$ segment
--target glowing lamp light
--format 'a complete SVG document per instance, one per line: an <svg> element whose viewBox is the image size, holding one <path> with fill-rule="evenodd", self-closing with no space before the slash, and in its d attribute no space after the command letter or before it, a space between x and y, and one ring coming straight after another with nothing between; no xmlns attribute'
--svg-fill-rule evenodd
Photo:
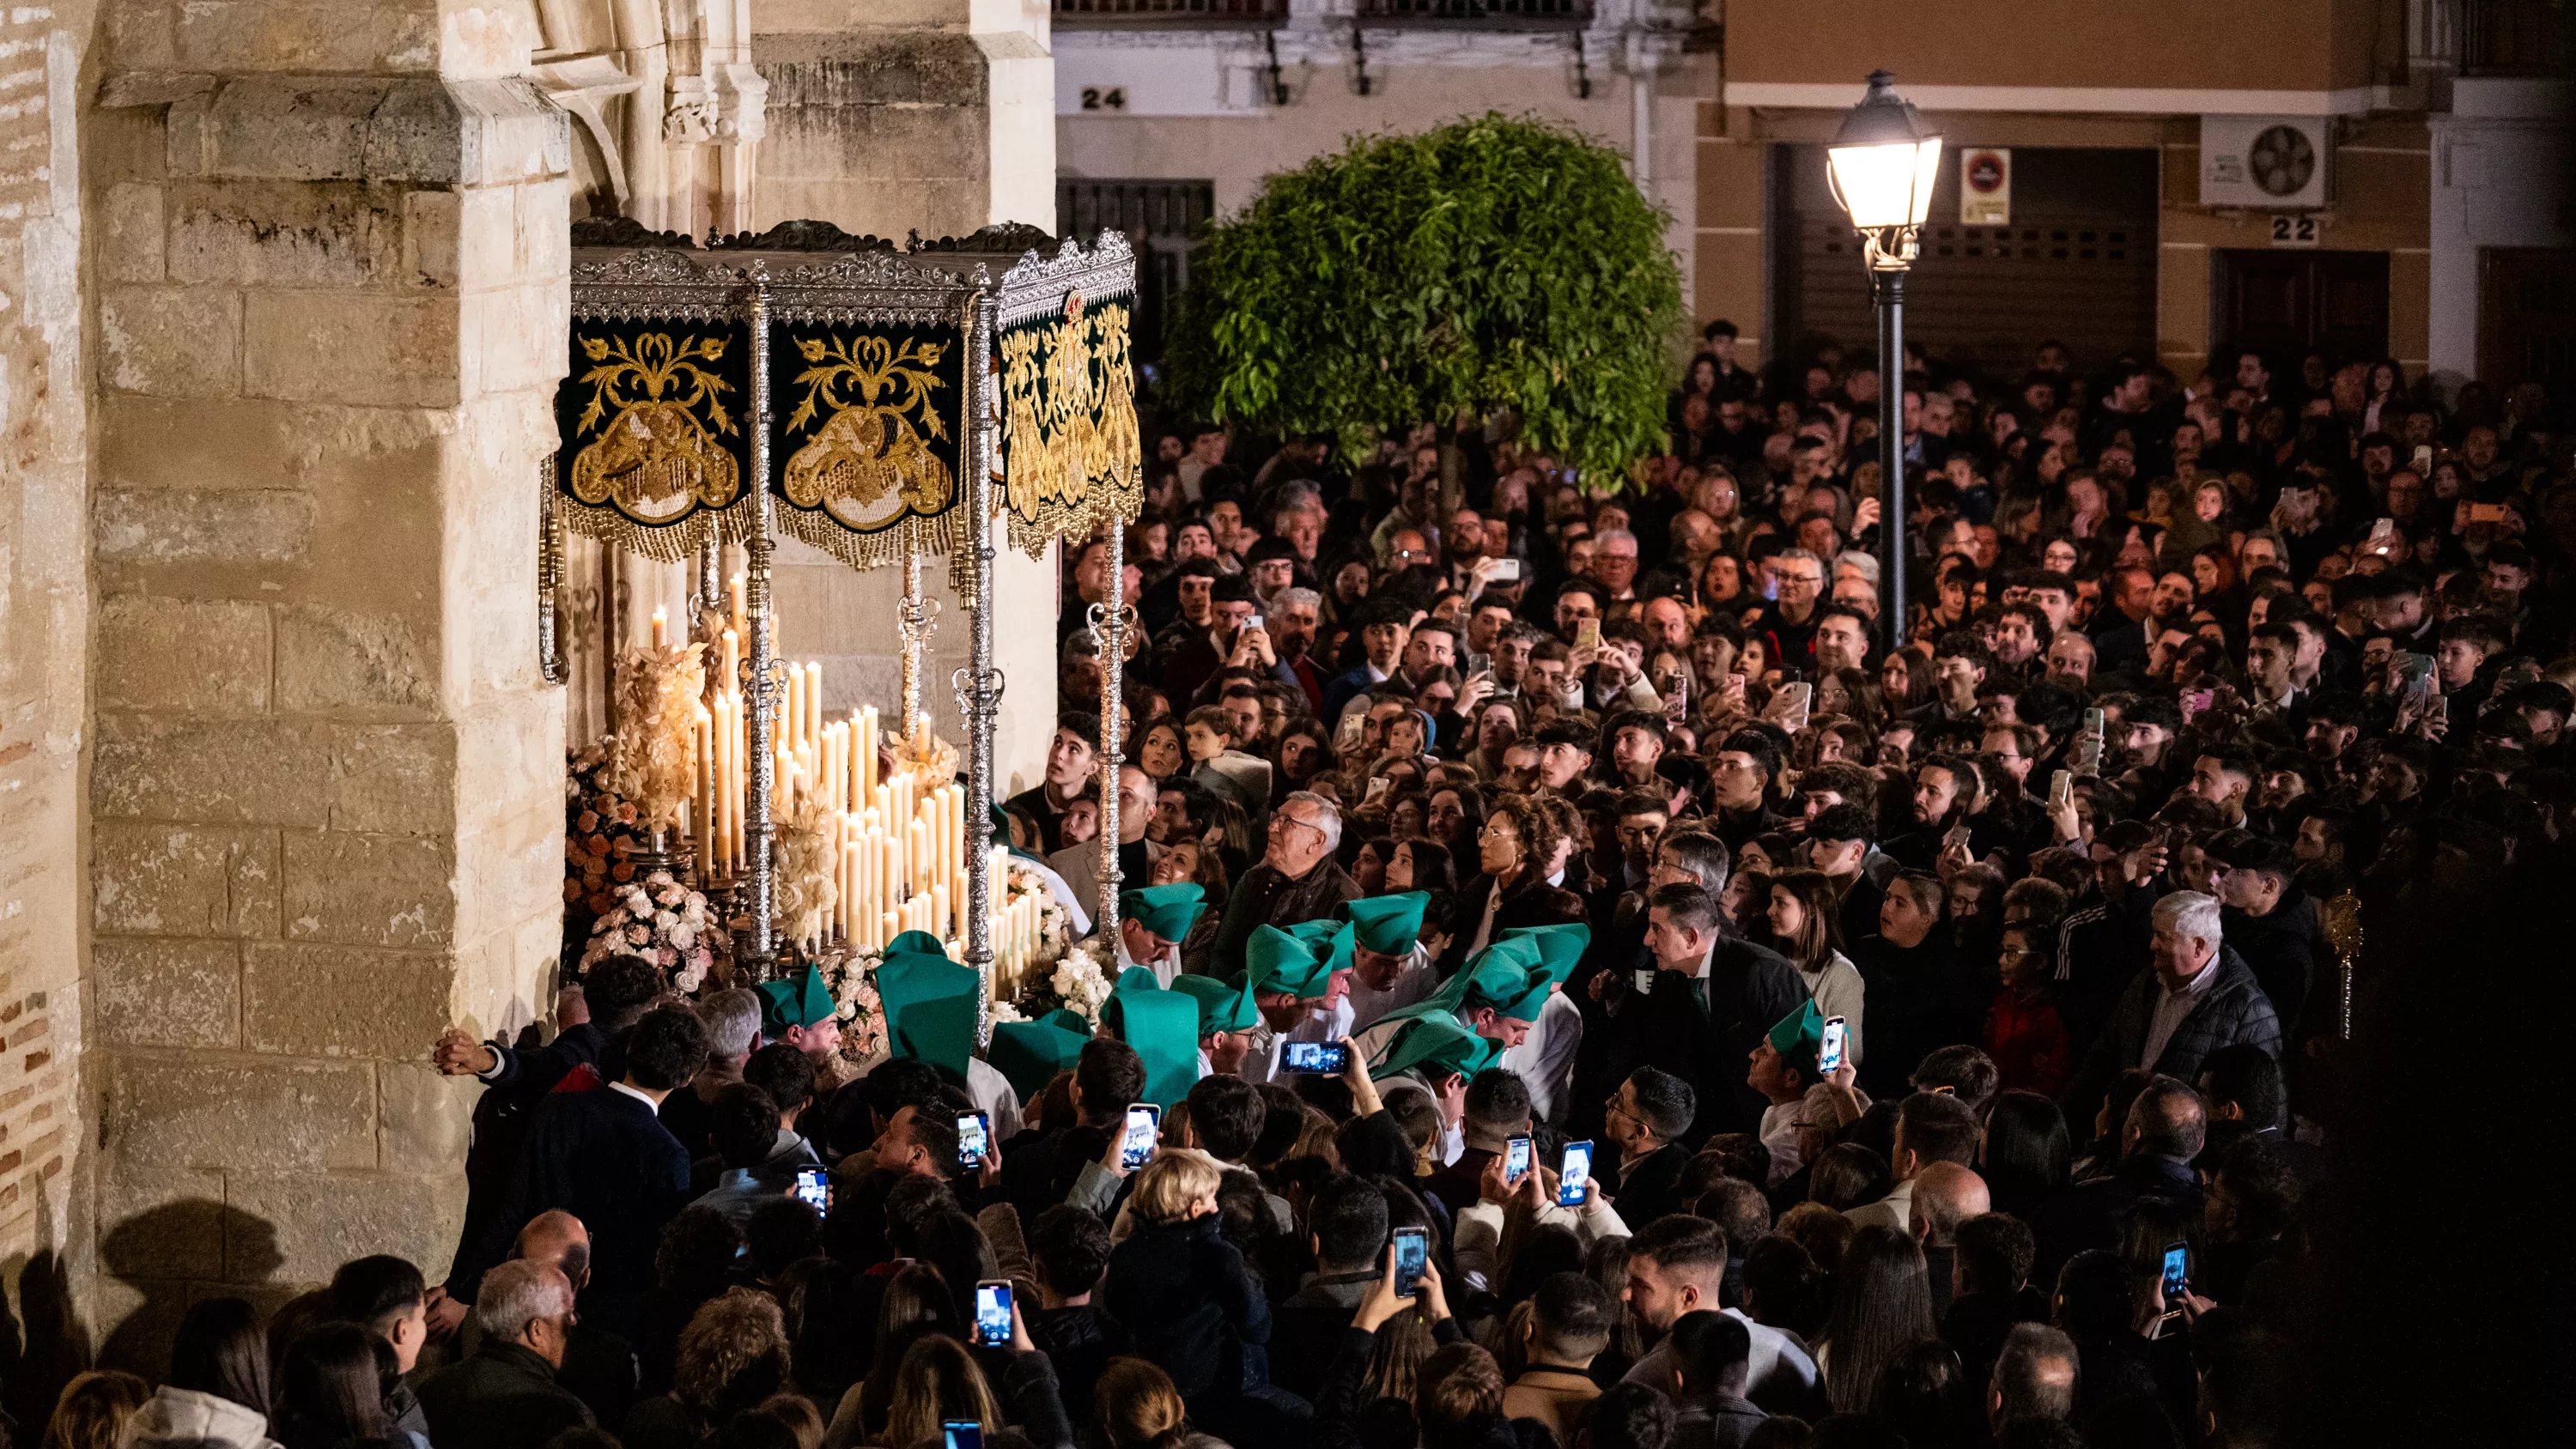
<svg viewBox="0 0 2576 1449"><path fill-rule="evenodd" d="M1923 225L1928 213L1941 151L1941 135L1928 130L1914 107L1893 93L1891 72L1879 69L1869 75L1867 94L1845 120L1828 148L1830 185L1836 200L1848 213L1856 231Z"/></svg>

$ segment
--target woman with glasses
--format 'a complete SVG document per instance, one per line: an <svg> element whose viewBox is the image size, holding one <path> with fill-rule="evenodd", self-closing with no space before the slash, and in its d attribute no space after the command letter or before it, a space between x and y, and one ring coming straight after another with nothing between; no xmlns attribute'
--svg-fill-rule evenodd
<svg viewBox="0 0 2576 1449"><path fill-rule="evenodd" d="M1503 931L1517 927L1555 924L1583 919L1582 898L1548 880L1546 871L1564 843L1563 828L1535 797L1509 793L1496 799L1475 842L1479 871L1459 892L1450 931L1451 945L1440 967L1445 978Z"/></svg>
<svg viewBox="0 0 2576 1449"><path fill-rule="evenodd" d="M2001 982L1988 1011L1980 1045L1995 1063L2002 1089L2034 1092L2053 1097L2064 1088L2073 1068L2072 1045L2053 998L2054 967L2052 945L2047 931L2023 923L2004 926L1996 958Z"/></svg>

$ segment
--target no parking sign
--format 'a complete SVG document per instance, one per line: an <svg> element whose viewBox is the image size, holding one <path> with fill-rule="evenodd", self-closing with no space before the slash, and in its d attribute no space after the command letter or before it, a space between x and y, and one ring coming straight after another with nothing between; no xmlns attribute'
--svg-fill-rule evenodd
<svg viewBox="0 0 2576 1449"><path fill-rule="evenodd" d="M2007 148L1962 148L1959 153L1960 179L1960 220L1962 225L2001 226L2011 223L2011 151Z"/></svg>

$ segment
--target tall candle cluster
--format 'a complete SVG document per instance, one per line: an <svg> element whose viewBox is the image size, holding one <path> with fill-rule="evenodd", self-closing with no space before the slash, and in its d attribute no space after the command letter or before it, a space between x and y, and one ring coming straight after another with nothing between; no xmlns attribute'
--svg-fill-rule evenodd
<svg viewBox="0 0 2576 1449"><path fill-rule="evenodd" d="M966 789L952 783L921 792L915 776L900 774L874 785L849 808L835 808L831 815L839 898L836 921L842 937L861 950L880 950L895 936L909 930L924 931L945 942L962 933L968 886L964 867ZM862 711L863 722L873 725L873 712Z"/></svg>
<svg viewBox="0 0 2576 1449"><path fill-rule="evenodd" d="M818 807L827 820L828 863L838 896L824 931L858 949L879 952L899 933L918 930L940 939L951 958L963 958L969 895L966 788L953 782L924 788L923 777L902 770L880 773L879 756L885 737L878 709L864 706L840 721L824 719L822 665L787 663L773 729L773 819ZM748 704L739 685L745 628L743 579L732 580L730 623L710 650L709 670L717 686L698 710L693 741L697 769L688 818L707 878L736 874L748 867L744 802L748 792ZM995 846L988 859L997 999L1014 995L1044 943L1039 898L1029 895L1006 905L1008 848ZM915 754L927 754L929 719L922 714L906 730ZM664 612L655 610L654 637L661 644L666 627ZM817 951L830 941L808 937L802 945Z"/></svg>
<svg viewBox="0 0 2576 1449"><path fill-rule="evenodd" d="M987 866L990 873L989 899L995 907L991 917L995 957L992 992L995 1001L1018 996L1023 976L1035 960L1042 942L1041 895L1029 894L1012 901L1007 895L1008 848L997 846L992 849Z"/></svg>

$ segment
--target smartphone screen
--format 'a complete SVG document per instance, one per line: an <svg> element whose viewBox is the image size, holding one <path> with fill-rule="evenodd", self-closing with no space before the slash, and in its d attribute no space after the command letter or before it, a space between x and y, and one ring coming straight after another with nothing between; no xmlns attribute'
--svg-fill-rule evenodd
<svg viewBox="0 0 2576 1449"><path fill-rule="evenodd" d="M1427 1265L1427 1230L1419 1227L1403 1227L1395 1230L1393 1235L1397 1295L1409 1299L1416 1296L1418 1286Z"/></svg>
<svg viewBox="0 0 2576 1449"><path fill-rule="evenodd" d="M2073 794L2072 788L2074 777L2072 770L2059 769L2053 773L2050 792L2052 807L2059 807L2071 803Z"/></svg>
<svg viewBox="0 0 2576 1449"><path fill-rule="evenodd" d="M1823 1026L1818 1066L1820 1075L1828 1075L1841 1068L1844 1061L1847 1033L1846 1019L1838 1016L1827 1019Z"/></svg>
<svg viewBox="0 0 2576 1449"><path fill-rule="evenodd" d="M2180 1309L2180 1301L2188 1286L2188 1243L2176 1242L2165 1247L2162 1268L2162 1292L2167 1310L2171 1311Z"/></svg>
<svg viewBox="0 0 2576 1449"><path fill-rule="evenodd" d="M829 1169L822 1166L810 1166L798 1169L794 1193L796 1197L813 1207L817 1212L828 1213L830 1205Z"/></svg>
<svg viewBox="0 0 2576 1449"><path fill-rule="evenodd" d="M1598 620L1589 618L1578 621L1574 647L1577 651L1589 649L1598 651L1601 644L1601 632Z"/></svg>
<svg viewBox="0 0 2576 1449"><path fill-rule="evenodd" d="M989 1131L984 1113L959 1115L956 1121L959 1142L958 1155L961 1168L971 1171L980 1168L989 1154Z"/></svg>
<svg viewBox="0 0 2576 1449"><path fill-rule="evenodd" d="M1012 1336L1012 1290L1009 1281L1001 1279L980 1280L976 1288L976 1342L984 1346L1001 1346L1009 1343Z"/></svg>
<svg viewBox="0 0 2576 1449"><path fill-rule="evenodd" d="M1561 1155L1559 1205L1569 1207L1580 1206L1585 1197L1593 1153L1593 1143L1588 1140L1567 1143Z"/></svg>
<svg viewBox="0 0 2576 1449"><path fill-rule="evenodd" d="M1521 560L1516 557L1503 557L1495 560L1488 579L1492 582L1503 583L1517 582L1521 575Z"/></svg>
<svg viewBox="0 0 2576 1449"><path fill-rule="evenodd" d="M1504 1163L1504 1173L1507 1184L1515 1185L1530 1172L1532 1164L1532 1138L1523 1135L1510 1138L1507 1145Z"/></svg>
<svg viewBox="0 0 2576 1449"><path fill-rule="evenodd" d="M1656 970L1652 968L1640 968L1635 971L1635 989L1642 994L1650 995L1653 989Z"/></svg>
<svg viewBox="0 0 2576 1449"><path fill-rule="evenodd" d="M1804 682L1791 682L1780 686L1790 702L1784 709L1783 726L1793 733L1807 729L1812 699L1812 685Z"/></svg>
<svg viewBox="0 0 2576 1449"><path fill-rule="evenodd" d="M1121 1154L1122 1165L1132 1171L1150 1160L1156 1147L1159 1116L1159 1109L1151 1104L1130 1104L1126 1113Z"/></svg>
<svg viewBox="0 0 2576 1449"><path fill-rule="evenodd" d="M1462 673L1469 676L1491 672L1491 658L1489 654L1472 651L1466 651L1463 656Z"/></svg>
<svg viewBox="0 0 2576 1449"><path fill-rule="evenodd" d="M943 1435L944 1449L982 1449L982 1425L976 1421L947 1421L943 1423Z"/></svg>
<svg viewBox="0 0 2576 1449"><path fill-rule="evenodd" d="M1335 1074L1341 1072L1346 1064L1347 1050L1337 1043L1290 1042L1285 1044L1282 1063L1285 1070L1298 1073Z"/></svg>

